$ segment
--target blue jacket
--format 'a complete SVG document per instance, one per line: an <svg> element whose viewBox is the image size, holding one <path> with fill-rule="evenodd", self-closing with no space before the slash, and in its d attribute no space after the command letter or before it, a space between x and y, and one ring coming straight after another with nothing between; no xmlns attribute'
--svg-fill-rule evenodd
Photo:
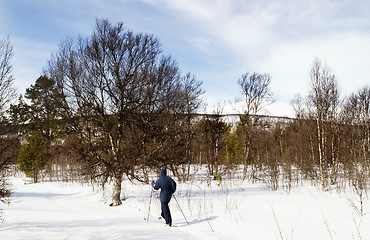
<svg viewBox="0 0 370 240"><path fill-rule="evenodd" d="M172 195L176 190L176 183L171 177L167 176L166 171L167 170L163 168L160 172L160 177L155 183L153 180L152 184L155 190L161 189L160 196L160 201L163 203L168 203L171 199Z"/></svg>

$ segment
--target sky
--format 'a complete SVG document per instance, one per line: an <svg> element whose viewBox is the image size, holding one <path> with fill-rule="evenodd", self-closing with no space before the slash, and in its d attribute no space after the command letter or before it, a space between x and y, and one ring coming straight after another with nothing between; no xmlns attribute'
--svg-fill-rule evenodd
<svg viewBox="0 0 370 240"><path fill-rule="evenodd" d="M97 18L104 18L114 23L123 22L127 28L137 33L141 32L152 34L160 39L164 53L175 58L183 74L189 72L203 82L204 100L208 105L208 112L218 105L225 106L243 97L237 80L245 73L268 73L272 77L270 89L278 106L287 106L296 95L307 96L309 89L309 72L315 57L329 65L337 78L342 98L370 84L370 1L366 0L188 0L68 0L61 1L43 0L0 0L0 39L8 37L13 46L14 54L12 61L15 86L21 94L40 76L52 53L56 53L61 42L67 38L87 37L91 35ZM225 111L231 111L227 106Z"/></svg>

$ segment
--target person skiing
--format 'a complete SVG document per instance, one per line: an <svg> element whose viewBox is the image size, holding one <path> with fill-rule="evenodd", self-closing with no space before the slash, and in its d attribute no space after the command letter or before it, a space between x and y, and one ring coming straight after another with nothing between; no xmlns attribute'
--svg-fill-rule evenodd
<svg viewBox="0 0 370 240"><path fill-rule="evenodd" d="M154 189L157 190L161 189L160 195L161 209L161 215L165 220L167 225L172 226L172 219L169 207L168 205L174 192L176 191L176 183L171 177L167 176L166 168L162 168L160 171L160 176L158 180L151 183Z"/></svg>

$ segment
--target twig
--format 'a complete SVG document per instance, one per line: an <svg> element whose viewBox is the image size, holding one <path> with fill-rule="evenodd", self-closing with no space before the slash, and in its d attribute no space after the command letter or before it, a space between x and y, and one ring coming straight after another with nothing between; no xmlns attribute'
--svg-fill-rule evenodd
<svg viewBox="0 0 370 240"><path fill-rule="evenodd" d="M361 220L363 219L360 219L359 223L357 223L355 218L353 215L353 220L355 224L358 236L360 240L362 240L361 233L360 234L360 230Z"/></svg>
<svg viewBox="0 0 370 240"><path fill-rule="evenodd" d="M326 226L331 240L333 240L331 232L330 227L322 210L321 210L324 220L324 222Z"/></svg>
<svg viewBox="0 0 370 240"><path fill-rule="evenodd" d="M274 218L276 224L278 228L281 240L285 240L284 239L280 226L278 222L277 217L273 208L270 202L269 206L270 205Z"/></svg>
<svg viewBox="0 0 370 240"><path fill-rule="evenodd" d="M206 195L206 191L204 190L203 194L204 192L203 198L205 211L204 209L204 212L206 216L206 218L212 232L214 232L214 230L212 226L210 218L209 218L207 213L206 210L206 199L205 195Z"/></svg>

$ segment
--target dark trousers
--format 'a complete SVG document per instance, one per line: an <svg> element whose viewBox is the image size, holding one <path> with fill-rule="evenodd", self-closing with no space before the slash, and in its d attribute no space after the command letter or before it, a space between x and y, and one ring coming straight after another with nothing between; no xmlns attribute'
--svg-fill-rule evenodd
<svg viewBox="0 0 370 240"><path fill-rule="evenodd" d="M162 212L161 215L165 220L167 225L171 226L172 224L172 219L170 211L168 204L169 204L168 202L166 203L161 202L161 208Z"/></svg>

